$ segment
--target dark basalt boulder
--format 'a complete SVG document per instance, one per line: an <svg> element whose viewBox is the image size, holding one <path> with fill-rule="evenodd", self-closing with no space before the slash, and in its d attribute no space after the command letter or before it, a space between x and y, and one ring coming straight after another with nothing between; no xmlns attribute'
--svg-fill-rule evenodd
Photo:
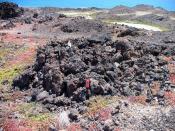
<svg viewBox="0 0 175 131"><path fill-rule="evenodd" d="M107 34L101 33L103 34L96 34L92 35L89 39L88 37L88 41L94 43L92 42L104 43L110 41L111 41L111 36Z"/></svg>
<svg viewBox="0 0 175 131"><path fill-rule="evenodd" d="M22 13L23 15L24 10L22 8L18 7L18 5L14 3L6 2L1 2L0 5L0 19L7 19L17 17L21 15Z"/></svg>
<svg viewBox="0 0 175 131"><path fill-rule="evenodd" d="M138 29L136 28L128 28L124 30L122 30L122 31L118 33L118 37L132 36L138 36L139 34Z"/></svg>

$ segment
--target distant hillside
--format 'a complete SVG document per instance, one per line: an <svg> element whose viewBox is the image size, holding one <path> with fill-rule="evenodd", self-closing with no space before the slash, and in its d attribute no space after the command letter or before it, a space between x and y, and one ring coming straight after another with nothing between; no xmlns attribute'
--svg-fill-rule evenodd
<svg viewBox="0 0 175 131"><path fill-rule="evenodd" d="M110 10L111 13L117 13L115 12L120 13L131 13L133 10L129 7L121 5L119 6L117 6L111 9Z"/></svg>

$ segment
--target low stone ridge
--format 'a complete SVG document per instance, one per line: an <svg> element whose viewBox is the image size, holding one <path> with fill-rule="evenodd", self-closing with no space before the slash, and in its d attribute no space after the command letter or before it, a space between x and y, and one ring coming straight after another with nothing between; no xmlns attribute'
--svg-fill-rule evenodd
<svg viewBox="0 0 175 131"><path fill-rule="evenodd" d="M26 89L30 88L44 90L48 91L51 94L55 94L58 96L63 96L71 100L79 102L87 99L86 86L86 81L90 79L91 85L91 91L92 95L108 95L131 96L146 95L148 99L147 101L150 101L154 99L154 97L158 97L159 102L162 103L162 96L159 97L160 91L171 90L171 83L169 80L169 72L167 66L168 63L161 57L168 55L174 55L175 51L171 48L175 48L175 44L167 45L163 44L157 45L141 42L135 41L137 40L131 42L127 39L119 39L113 42L109 39L103 40L101 41L90 38L80 38L67 41L52 41L44 47L38 49L36 61L34 65L30 68L25 71L22 75L14 80L13 86L18 87L21 89ZM152 84L161 81L159 89L154 92L152 90Z"/></svg>
<svg viewBox="0 0 175 131"><path fill-rule="evenodd" d="M78 32L88 32L92 31L90 32L95 31L100 32L105 30L105 27L103 23L102 25L102 22L95 21L89 20L87 20L83 17L79 17L72 19L72 20L67 23L66 23L63 25L62 25L61 29L62 31L67 33Z"/></svg>

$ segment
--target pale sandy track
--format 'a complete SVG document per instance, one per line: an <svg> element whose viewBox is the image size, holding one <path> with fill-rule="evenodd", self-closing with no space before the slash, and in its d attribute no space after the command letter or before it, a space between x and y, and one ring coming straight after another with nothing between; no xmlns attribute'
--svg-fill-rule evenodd
<svg viewBox="0 0 175 131"><path fill-rule="evenodd" d="M133 23L121 22L113 22L113 24L117 23L117 24L130 26L131 27L135 27L136 28L149 30L156 31L163 31L157 27L152 26L144 24L137 24Z"/></svg>

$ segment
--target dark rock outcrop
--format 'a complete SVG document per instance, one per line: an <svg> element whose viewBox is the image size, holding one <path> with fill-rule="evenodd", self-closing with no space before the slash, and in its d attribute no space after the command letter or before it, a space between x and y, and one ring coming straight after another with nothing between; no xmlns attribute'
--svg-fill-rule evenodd
<svg viewBox="0 0 175 131"><path fill-rule="evenodd" d="M83 17L76 17L78 18L74 18L67 23L66 23L63 25L62 25L61 29L62 31L67 33L80 32L88 32L92 31L91 32L95 31L100 32L105 30L106 29L104 25L100 22L97 21L87 20Z"/></svg>
<svg viewBox="0 0 175 131"><path fill-rule="evenodd" d="M20 16L23 12L24 10L22 8L18 7L19 6L13 3L6 2L2 2L1 4L0 2L0 19L5 19L12 18Z"/></svg>
<svg viewBox="0 0 175 131"><path fill-rule="evenodd" d="M76 101L83 101L87 98L86 81L89 78L91 82L91 95L114 95L135 96L143 94L146 89L149 92L151 88L151 84L155 81L163 81L161 90L166 89L163 82L168 81L168 74L167 63L158 58L160 54L165 55L167 54L163 51L164 45L159 45L155 46L152 44L135 41L130 41L127 39L120 39L113 42L109 39L104 40L100 38L96 37L97 38L86 38L76 39L68 41L52 41L44 47L38 49L37 58L35 64L29 69L28 73L25 73L17 79L15 79L13 85L21 88L22 89L31 87L36 88L42 88L58 96L63 96L68 97ZM145 94L151 99L153 98L153 94ZM159 94L154 94L155 96Z"/></svg>

